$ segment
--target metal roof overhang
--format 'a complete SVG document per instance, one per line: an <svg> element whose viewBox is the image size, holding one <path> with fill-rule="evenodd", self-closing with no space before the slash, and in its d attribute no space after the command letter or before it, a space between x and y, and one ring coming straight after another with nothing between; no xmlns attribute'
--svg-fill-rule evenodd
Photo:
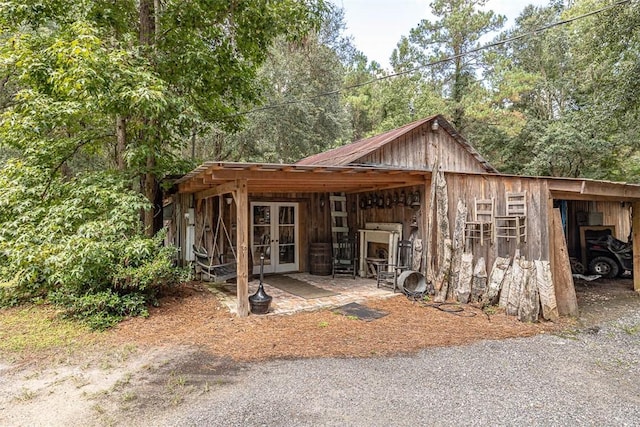
<svg viewBox="0 0 640 427"><path fill-rule="evenodd" d="M227 188L232 189L238 180L246 180L249 193L318 192L338 192L353 193L418 185L424 185L431 175L431 170L418 170L388 167L368 166L311 166L283 164L207 162L175 182L179 193L196 193L196 197L208 197L226 192Z"/></svg>
<svg viewBox="0 0 640 427"><path fill-rule="evenodd" d="M548 178L548 183L551 194L554 199L567 200L602 201L636 202L640 201L640 185L621 182L603 181L584 179L558 178Z"/></svg>

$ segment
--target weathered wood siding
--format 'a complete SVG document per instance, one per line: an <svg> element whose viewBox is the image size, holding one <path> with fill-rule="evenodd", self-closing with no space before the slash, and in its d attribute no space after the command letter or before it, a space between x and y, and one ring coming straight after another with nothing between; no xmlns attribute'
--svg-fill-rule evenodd
<svg viewBox="0 0 640 427"><path fill-rule="evenodd" d="M377 150L358 159L354 163L387 165L421 169L433 166L437 162L444 171L477 172L487 172L476 158L444 130L432 131L429 124L425 124L387 144Z"/></svg>
<svg viewBox="0 0 640 427"><path fill-rule="evenodd" d="M264 193L249 195L249 202L296 202L299 206L299 271L309 271L309 243L332 242L329 193ZM367 222L392 222L404 224L403 238L408 238L413 230L417 231L417 237L422 238L424 231L424 221L422 209L413 209L409 205L401 206L395 204L390 207L379 207L375 206L365 209L360 209L360 201L375 193L347 194L347 201L348 223L351 233L355 235L358 229L363 228ZM213 238L219 210L217 197L201 200L196 209L196 244L205 246L210 252L213 248ZM402 191L408 201L411 193L419 192L421 202L425 201L425 186L420 187L410 187L374 192L380 197L400 197ZM224 206L224 221L235 245L235 204ZM182 237L186 232L186 221L183 216L176 219L182 228ZM419 227L412 229L411 224L414 216ZM183 197L182 203L188 205L189 201ZM225 238L221 243L224 247L228 246ZM321 207L321 198L325 203ZM252 263L250 259L250 268Z"/></svg>
<svg viewBox="0 0 640 427"><path fill-rule="evenodd" d="M549 228L548 207L550 195L545 179L485 175L446 174L445 179L447 180L449 200L449 220L453 223L458 200L464 201L467 205L469 213L469 218L472 218L475 198L482 199L493 198L495 202L495 216L506 215L506 192L521 192L526 191L527 213L526 221L527 227L526 241L517 244L515 239L496 238L494 233L493 242L482 245L475 239L471 244L471 249L474 255L474 261L483 256L487 264L492 266L496 257L513 257L517 248L527 260L549 260Z"/></svg>
<svg viewBox="0 0 640 427"><path fill-rule="evenodd" d="M184 215L192 204L193 196L190 194L177 194L173 196L173 213L171 222L172 222L171 226L173 230L173 243L178 249L178 262L183 263L186 256L186 249L185 245L187 225L187 221Z"/></svg>
<svg viewBox="0 0 640 427"><path fill-rule="evenodd" d="M386 207L386 201L389 196L391 199L400 198L403 193L407 200L413 192L419 192L421 204L423 204L425 199L425 189L423 185L422 187L408 187L396 189L348 195L347 202L350 207L349 216L348 220L351 227L355 226L356 230L364 228L366 223L376 222L381 223L400 223L404 224L402 238L408 239L412 231L411 225L414 215L418 226L418 235L421 239L423 234L423 212L421 208L415 209L406 204L403 207L398 204L392 203L390 207ZM385 199L385 206L381 207L373 206L366 209L360 209L360 201L366 199L374 194Z"/></svg>
<svg viewBox="0 0 640 427"><path fill-rule="evenodd" d="M355 161L354 163L375 164L379 164L405 167L424 168L427 157L427 141L426 132L422 126L408 133L401 136L395 140L370 153Z"/></svg>
<svg viewBox="0 0 640 427"><path fill-rule="evenodd" d="M484 168L472 154L463 146L444 130L441 129L436 132L431 131L427 133L429 145L427 163L429 165L438 164L442 170L447 171L472 172L487 172Z"/></svg>

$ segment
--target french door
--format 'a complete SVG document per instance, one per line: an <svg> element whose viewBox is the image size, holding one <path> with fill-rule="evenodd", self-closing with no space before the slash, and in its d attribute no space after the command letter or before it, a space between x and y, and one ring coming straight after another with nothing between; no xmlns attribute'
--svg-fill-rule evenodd
<svg viewBox="0 0 640 427"><path fill-rule="evenodd" d="M273 273L295 271L299 270L298 249L298 204L281 202L252 202L251 207L251 245L253 257L253 273L257 275L260 271L260 257L264 254L264 273Z"/></svg>

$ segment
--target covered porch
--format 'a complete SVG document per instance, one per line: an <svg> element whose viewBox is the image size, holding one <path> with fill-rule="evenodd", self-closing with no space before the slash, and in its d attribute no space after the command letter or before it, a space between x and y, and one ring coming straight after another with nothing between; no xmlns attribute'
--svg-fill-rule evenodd
<svg viewBox="0 0 640 427"><path fill-rule="evenodd" d="M549 262L560 315L576 315L577 306L568 249L560 213L554 204L558 201L576 201L568 206L587 212L591 210L576 203L587 200L595 210L605 210L612 221L626 211L628 225L615 227L619 231L633 229L634 267L640 270L640 185L580 179L514 176L482 173L438 172L435 180L430 169L412 169L389 166L329 166L208 162L177 181L174 196L177 239L182 263L190 262L189 251L194 243L193 234L207 236L206 240L217 246L217 237L206 233L218 228L214 223L206 223L207 218L222 218L229 228L226 246L234 255L235 311L241 317L249 315L249 294L256 290L259 254L269 257L269 273L302 274L309 282L323 277L309 275L311 248L315 242L332 242L332 222L336 213L328 207L337 192L341 194L348 234L361 236L370 224L398 226L397 234L418 238L422 246L411 269L422 273L431 280L436 274L453 283L456 275L449 275L447 263L443 262L452 235L458 239L456 254L468 253L473 263L482 259L489 267L500 257ZM524 230L521 238L495 233L484 242L467 240L465 221L470 218L477 198L495 200L494 214L507 211L505 196L510 192L523 193L527 212L523 217ZM359 286L361 278L345 278L341 280L349 291ZM360 241L360 263L366 252L366 241ZM634 276L634 289L640 293L640 274ZM468 210L459 215L457 204L467 205ZM433 184L441 180L447 185L441 188ZM361 263L357 275L366 273ZM375 280L367 280L372 289L376 286Z"/></svg>
<svg viewBox="0 0 640 427"><path fill-rule="evenodd" d="M348 233L353 234L366 223L383 217L376 217L363 215L358 195L367 192L385 193L388 197L395 190L404 197L409 193L421 195L420 209L426 203L424 195L430 192L431 171L382 166L315 166L208 162L177 181L177 190L174 216L180 224L173 232L179 235L175 240L181 243L181 259L188 261L188 252L195 239L186 237L189 226L216 229L216 224L201 225L192 217L215 198L215 203L210 204L209 212L218 212L217 217L227 217L227 228L230 229L228 242L235 258L235 310L240 317L249 315L248 296L257 282L251 278L257 275L258 252L264 253L265 243L257 241L257 229L263 227L264 211L271 209L271 215L295 214L295 253L288 258L285 273L306 274L305 278L312 281L324 280L323 276L309 275L309 246L316 241L331 241L331 226L326 224L332 216L328 207L332 193L345 193L344 215L349 217ZM337 300L353 297L354 292L364 283L368 284L366 293L394 293L376 289L376 280L355 279L344 279L345 292L340 292ZM395 209L385 209L383 213L388 220L408 227L412 212L402 206ZM425 216L421 216L417 225L422 230L426 229ZM274 269L269 273L278 273L278 259L268 266ZM288 250L282 242L271 253ZM273 229L270 235L271 243L278 234L281 230ZM291 223L284 219L285 228ZM302 300L297 306L305 305ZM269 286L268 275L265 284ZM286 308L274 308L279 311Z"/></svg>

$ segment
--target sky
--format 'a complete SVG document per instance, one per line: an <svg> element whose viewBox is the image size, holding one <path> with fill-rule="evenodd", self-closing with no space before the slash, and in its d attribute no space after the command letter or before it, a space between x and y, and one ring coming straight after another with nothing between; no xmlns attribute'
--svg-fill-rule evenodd
<svg viewBox="0 0 640 427"><path fill-rule="evenodd" d="M416 27L420 20L426 18L431 0L332 0L345 10L346 34L353 36L355 46L366 55L369 61L375 60L385 68L389 68L388 60L402 35L408 35L411 28ZM545 6L549 4L549 0L488 0L485 9L507 16L505 29L513 26L516 18L527 5L532 4L539 6Z"/></svg>

